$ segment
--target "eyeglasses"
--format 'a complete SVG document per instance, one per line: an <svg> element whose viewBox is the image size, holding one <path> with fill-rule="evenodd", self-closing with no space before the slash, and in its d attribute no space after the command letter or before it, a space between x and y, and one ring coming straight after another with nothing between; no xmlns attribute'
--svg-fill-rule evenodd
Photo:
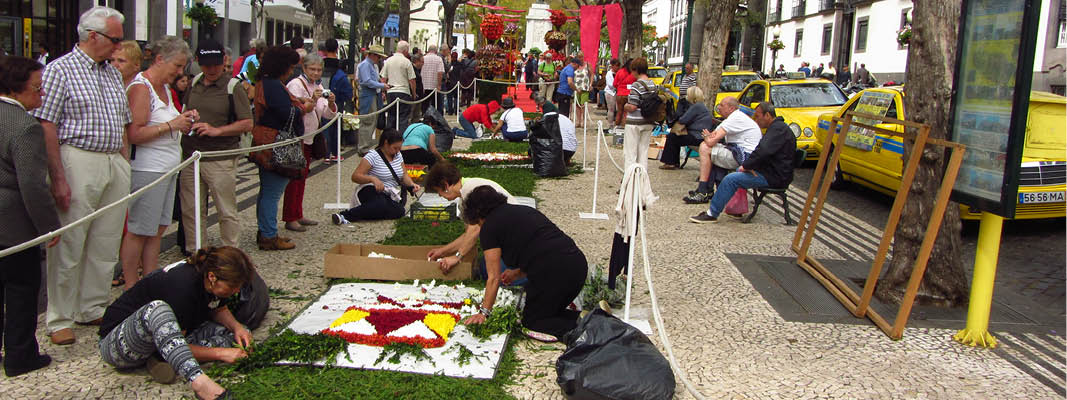
<svg viewBox="0 0 1067 400"><path fill-rule="evenodd" d="M110 41L113 45L116 45L122 42L125 39L119 38L115 38L108 35L99 31L92 30L88 30L91 32L94 32L104 37Z"/></svg>

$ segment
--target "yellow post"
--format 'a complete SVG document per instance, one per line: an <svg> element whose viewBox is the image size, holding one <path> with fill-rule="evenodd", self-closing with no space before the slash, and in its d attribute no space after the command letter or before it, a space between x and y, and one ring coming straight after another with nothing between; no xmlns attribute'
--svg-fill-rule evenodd
<svg viewBox="0 0 1067 400"><path fill-rule="evenodd" d="M976 254L966 327L955 335L954 339L966 345L991 348L996 347L996 339L988 333L988 326L991 307L993 290L1003 222L1003 217L987 212L982 212L981 216Z"/></svg>

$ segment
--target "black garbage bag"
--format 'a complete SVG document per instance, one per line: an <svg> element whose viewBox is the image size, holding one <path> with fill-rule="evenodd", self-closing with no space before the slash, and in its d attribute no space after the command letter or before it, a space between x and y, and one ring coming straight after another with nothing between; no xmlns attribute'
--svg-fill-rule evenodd
<svg viewBox="0 0 1067 400"><path fill-rule="evenodd" d="M673 399L676 386L675 378L667 360L644 334L635 328L599 309L595 310L578 322L578 326L561 339L569 345L556 362L557 381L566 397L572 400L638 400Z"/></svg>
<svg viewBox="0 0 1067 400"><path fill-rule="evenodd" d="M439 152L446 152L451 150L455 136L452 129L449 125L444 116L434 106L429 106L424 113L424 118L431 120L430 126L433 128L436 148Z"/></svg>
<svg viewBox="0 0 1067 400"><path fill-rule="evenodd" d="M549 114L535 121L530 124L530 153L533 163L534 173L542 177L554 177L568 175L563 153L561 132L559 126L557 114Z"/></svg>
<svg viewBox="0 0 1067 400"><path fill-rule="evenodd" d="M261 324L269 308L269 288L258 272L253 274L252 278L242 287L239 293L237 302L231 309L236 320L244 325L251 330L257 329Z"/></svg>

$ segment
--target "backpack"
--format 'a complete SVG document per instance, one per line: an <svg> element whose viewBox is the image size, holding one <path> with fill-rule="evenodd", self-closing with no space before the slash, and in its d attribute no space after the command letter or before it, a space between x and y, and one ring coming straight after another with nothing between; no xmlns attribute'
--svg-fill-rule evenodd
<svg viewBox="0 0 1067 400"><path fill-rule="evenodd" d="M667 107L669 96L661 86L657 85L650 86L644 81L638 81L644 88L639 98L638 106L641 116L650 122L658 123L665 121L667 114Z"/></svg>
<svg viewBox="0 0 1067 400"><path fill-rule="evenodd" d="M233 94L236 87L242 83L243 79L234 77L229 80L227 84L227 89L229 104L229 108L228 117L231 122L236 121L235 104L233 98ZM246 148L251 147L251 132L245 132L241 134L239 148ZM202 79L204 73L199 73L191 80L189 87L192 88ZM182 110L187 109L187 104L188 100L186 99ZM243 85L241 90L244 90Z"/></svg>

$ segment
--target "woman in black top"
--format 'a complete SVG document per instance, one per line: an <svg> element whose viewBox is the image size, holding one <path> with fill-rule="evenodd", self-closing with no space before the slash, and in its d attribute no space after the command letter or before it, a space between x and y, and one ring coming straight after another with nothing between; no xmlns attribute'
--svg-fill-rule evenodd
<svg viewBox="0 0 1067 400"><path fill-rule="evenodd" d="M702 131L706 129L712 131L719 125L704 103L705 97L701 88L694 86L688 89L686 98L692 103L675 123L685 125L685 135L678 135L669 132L660 159L662 165L658 168L668 170L679 169L681 149L691 145L699 145L703 139Z"/></svg>
<svg viewBox="0 0 1067 400"><path fill-rule="evenodd" d="M230 363L247 356L245 351L253 342L251 332L235 320L226 303L254 275L254 266L246 254L234 247L213 247L200 250L185 263L176 264L150 273L125 292L107 308L101 322L99 348L103 361L117 368L132 368L145 365L154 379L162 383L171 383L179 375L190 383L197 396L206 399L225 398L225 390L202 371L199 362L208 361L221 361Z"/></svg>
<svg viewBox="0 0 1067 400"><path fill-rule="evenodd" d="M580 291L587 276L587 262L585 256L570 237L565 234L543 214L531 207L507 204L507 198L489 186L475 188L464 202L463 217L468 224L481 226L479 237L486 261L487 280L484 298L479 313L467 318L463 323L470 324L483 323L494 304L500 283L507 284L521 277L526 277L526 304L522 314L522 325L530 330L549 334L558 338L575 327L579 313L566 308ZM500 272L500 262L518 268Z"/></svg>

